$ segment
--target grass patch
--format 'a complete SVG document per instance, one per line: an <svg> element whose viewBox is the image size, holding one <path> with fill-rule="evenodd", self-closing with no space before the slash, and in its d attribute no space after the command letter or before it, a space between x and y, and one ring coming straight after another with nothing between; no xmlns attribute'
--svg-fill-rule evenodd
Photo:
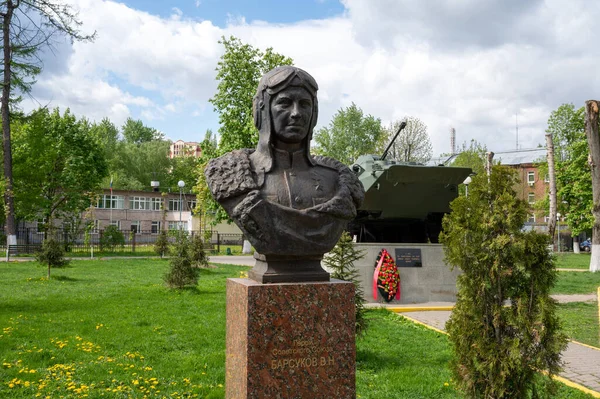
<svg viewBox="0 0 600 399"><path fill-rule="evenodd" d="M582 253L578 254L572 253L561 253L556 255L556 267L559 268L572 269L589 270L590 265L591 253Z"/></svg>
<svg viewBox="0 0 600 399"><path fill-rule="evenodd" d="M45 269L34 262L0 263L0 395L4 399L43 397L60 398L92 397L123 398L193 397L206 398L223 398L225 379L225 282L227 277L237 277L246 267L222 265L214 269L202 269L198 288L171 292L163 286L162 277L168 268L168 261L158 259L116 259L112 260L73 261L70 268L55 269L50 280L44 279ZM375 310L367 312L372 325L367 334L357 342L357 398L461 398L452 386L447 364L451 354L446 337L385 311ZM563 386L556 398L585 398L589 396Z"/></svg>
<svg viewBox="0 0 600 399"><path fill-rule="evenodd" d="M550 294L595 294L600 284L600 272L595 273L589 272L558 272L558 278L556 284L552 289Z"/></svg>
<svg viewBox="0 0 600 399"><path fill-rule="evenodd" d="M586 344L600 348L600 322L598 318L598 306L597 302L573 302L575 303L559 304L558 309L558 313L561 319L563 327L563 331L572 339Z"/></svg>

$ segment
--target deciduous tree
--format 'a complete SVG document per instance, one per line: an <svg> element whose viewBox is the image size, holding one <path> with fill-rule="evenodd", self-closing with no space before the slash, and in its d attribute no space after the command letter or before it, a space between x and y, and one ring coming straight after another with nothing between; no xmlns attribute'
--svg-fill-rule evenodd
<svg viewBox="0 0 600 399"><path fill-rule="evenodd" d="M130 143L138 144L145 143L153 141L160 141L164 139L164 134L155 129L151 127L145 126L141 120L135 120L131 118L128 118L122 128L122 134L125 142Z"/></svg>
<svg viewBox="0 0 600 399"><path fill-rule="evenodd" d="M113 156L111 160L111 177L113 180L113 187L117 189L142 190L149 187L151 181L155 180L160 182L163 188L167 187L171 181L170 172L172 165L172 161L168 158L169 146L169 142L157 140L147 141L148 142L135 143L123 141L118 142ZM109 181L105 180L103 185L107 188Z"/></svg>
<svg viewBox="0 0 600 399"><path fill-rule="evenodd" d="M405 162L411 162L424 163L430 160L433 152L431 141L427 131L427 127L419 118L413 117L407 117L406 120L407 125L400 133L390 148L390 158ZM402 121L395 121L386 131L386 142L392 140Z"/></svg>
<svg viewBox="0 0 600 399"><path fill-rule="evenodd" d="M332 157L347 165L352 164L360 155L376 153L381 147L385 132L381 125L381 120L371 115L365 116L363 112L356 104L352 103L349 107L340 109L334 116L328 127L321 128L315 135L315 141L316 143L315 152L321 155Z"/></svg>
<svg viewBox="0 0 600 399"><path fill-rule="evenodd" d="M554 146L555 164L555 170L557 182L557 207L560 212L565 215L565 219L575 240L574 245L578 246L578 237L582 232L591 230L593 224L592 205L592 180L590 168L588 162L589 151L585 137L584 122L584 108L577 109L571 104L563 104L556 110L552 112L548 120L547 134L551 134Z"/></svg>
<svg viewBox="0 0 600 399"><path fill-rule="evenodd" d="M52 110L38 109L24 122L15 124L13 146L15 195L17 214L28 221L44 217L49 225L56 218L65 219L86 209L99 189L102 179L109 173L103 150L96 143L89 131L89 126L84 120L79 120L67 110L61 115L58 109Z"/></svg>
<svg viewBox="0 0 600 399"><path fill-rule="evenodd" d="M57 35L64 35L72 40L85 41L93 40L95 33L91 35L84 34L79 30L81 23L71 6L58 0L5 0L0 3L0 20L2 24L2 95L0 101L0 115L2 120L3 140L3 150L5 187L4 198L6 210L6 222L7 244L16 244L16 232L13 181L13 168L11 138L11 104L17 104L20 98L17 94L29 93L34 82L34 78L41 70L41 63L38 52L45 47L51 47L53 38Z"/></svg>

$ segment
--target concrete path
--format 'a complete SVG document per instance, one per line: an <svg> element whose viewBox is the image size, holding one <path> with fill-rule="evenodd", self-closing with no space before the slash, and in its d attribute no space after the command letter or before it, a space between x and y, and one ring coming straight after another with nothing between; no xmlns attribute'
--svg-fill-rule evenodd
<svg viewBox="0 0 600 399"><path fill-rule="evenodd" d="M567 381L574 382L592 391L585 391L595 397L600 398L600 349L573 342L569 342L568 346L562 354L562 358L565 363L563 370L559 375L568 381L561 380L569 385ZM403 316L441 331L445 331L445 325L450 317L450 311L416 311L408 313L403 313ZM569 300L573 298L561 298L564 300Z"/></svg>
<svg viewBox="0 0 600 399"><path fill-rule="evenodd" d="M254 266L255 260L252 255L239 256L231 255L229 256L209 256L209 262L221 264L231 264L245 266Z"/></svg>

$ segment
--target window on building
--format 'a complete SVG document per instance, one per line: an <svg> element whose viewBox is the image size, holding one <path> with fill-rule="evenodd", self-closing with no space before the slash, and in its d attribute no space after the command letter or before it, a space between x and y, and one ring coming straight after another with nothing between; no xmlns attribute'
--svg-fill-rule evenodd
<svg viewBox="0 0 600 399"><path fill-rule="evenodd" d="M124 196L116 195L102 195L99 199L97 204L97 208L108 209L124 209Z"/></svg>
<svg viewBox="0 0 600 399"><path fill-rule="evenodd" d="M535 194L533 193L529 193L528 196L528 203L530 204L534 204L535 202Z"/></svg>
<svg viewBox="0 0 600 399"><path fill-rule="evenodd" d="M187 230L187 221L180 221L182 222L176 221L169 221L168 224L168 229L171 230L179 230L179 229L183 230Z"/></svg>
<svg viewBox="0 0 600 399"><path fill-rule="evenodd" d="M545 174L544 181L545 183L549 183L550 181L549 175L547 174Z"/></svg>
<svg viewBox="0 0 600 399"><path fill-rule="evenodd" d="M550 218L548 217L550 216L544 216L544 222L547 223L548 223Z"/></svg>
<svg viewBox="0 0 600 399"><path fill-rule="evenodd" d="M93 219L92 225L93 223L91 230L92 233L98 233L99 229L99 224L100 224L98 219L94 220Z"/></svg>
<svg viewBox="0 0 600 399"><path fill-rule="evenodd" d="M155 211L159 211L163 208L162 205L162 198L151 198L151 210Z"/></svg>
<svg viewBox="0 0 600 399"><path fill-rule="evenodd" d="M153 221L151 224L151 233L153 234L157 234L160 230L160 221Z"/></svg>
<svg viewBox="0 0 600 399"><path fill-rule="evenodd" d="M196 204L197 204L196 200L190 200L188 201L187 202L188 208L191 212L192 211L196 208Z"/></svg>
<svg viewBox="0 0 600 399"><path fill-rule="evenodd" d="M178 199L169 199L169 203L168 208L169 211L179 211L180 209L180 200Z"/></svg>
<svg viewBox="0 0 600 399"><path fill-rule="evenodd" d="M529 173L528 171L528 176L527 180L529 184L531 184L535 183L535 173L534 171L530 171Z"/></svg>
<svg viewBox="0 0 600 399"><path fill-rule="evenodd" d="M135 233L137 233L141 231L141 222L139 221L132 221L131 224L130 230Z"/></svg>
<svg viewBox="0 0 600 399"><path fill-rule="evenodd" d="M121 229L121 225L120 220L112 220L109 222L109 226L116 226L119 231Z"/></svg>
<svg viewBox="0 0 600 399"><path fill-rule="evenodd" d="M133 210L150 210L150 199L145 197L144 197L132 196L134 197L130 197L130 209Z"/></svg>
<svg viewBox="0 0 600 399"><path fill-rule="evenodd" d="M528 218L528 223L535 223L536 221L535 214L530 214Z"/></svg>

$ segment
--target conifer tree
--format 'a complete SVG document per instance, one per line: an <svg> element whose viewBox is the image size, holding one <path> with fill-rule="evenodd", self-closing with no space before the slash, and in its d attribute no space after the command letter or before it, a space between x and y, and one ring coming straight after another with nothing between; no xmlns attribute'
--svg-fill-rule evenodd
<svg viewBox="0 0 600 399"><path fill-rule="evenodd" d="M183 288L187 286L197 286L198 280L199 270L192 265L190 241L186 231L179 231L175 232L175 242L172 251L172 256L169 261L170 265L170 270L164 277L166 284L171 288Z"/></svg>
<svg viewBox="0 0 600 399"><path fill-rule="evenodd" d="M167 232L166 230L161 230L154 244L154 252L161 256L161 259L165 255L169 253L169 244Z"/></svg>
<svg viewBox="0 0 600 399"><path fill-rule="evenodd" d="M367 328L367 321L365 317L364 296L364 292L361 287L358 270L354 267L354 262L364 257L364 251L357 250L353 244L352 238L348 232L344 232L336 245L328 255L324 257L323 262L329 269L333 270L330 277L337 279L354 283L355 287L356 328L356 334L362 334Z"/></svg>
<svg viewBox="0 0 600 399"><path fill-rule="evenodd" d="M190 247L190 254L192 263L195 267L199 267L204 268L208 267L208 257L204 249L204 244L202 239L201 234L197 234L192 237Z"/></svg>
<svg viewBox="0 0 600 399"><path fill-rule="evenodd" d="M517 177L513 171L501 166L494 166L489 177L482 174L476 176L469 185L469 197L461 196L451 203L452 212L443 219L444 232L440 235L447 261L452 267L458 267L462 272L457 281L458 289L457 303L446 326L454 352L451 367L457 386L470 398L487 398L491 399L539 397L535 380L541 377L540 371L546 371L550 377L560 370L560 353L566 345L566 338L560 333L555 301L549 295L557 276L553 259L548 250L549 236L532 231L526 232L522 230L528 214L528 205L518 198L513 188L517 186Z"/></svg>

